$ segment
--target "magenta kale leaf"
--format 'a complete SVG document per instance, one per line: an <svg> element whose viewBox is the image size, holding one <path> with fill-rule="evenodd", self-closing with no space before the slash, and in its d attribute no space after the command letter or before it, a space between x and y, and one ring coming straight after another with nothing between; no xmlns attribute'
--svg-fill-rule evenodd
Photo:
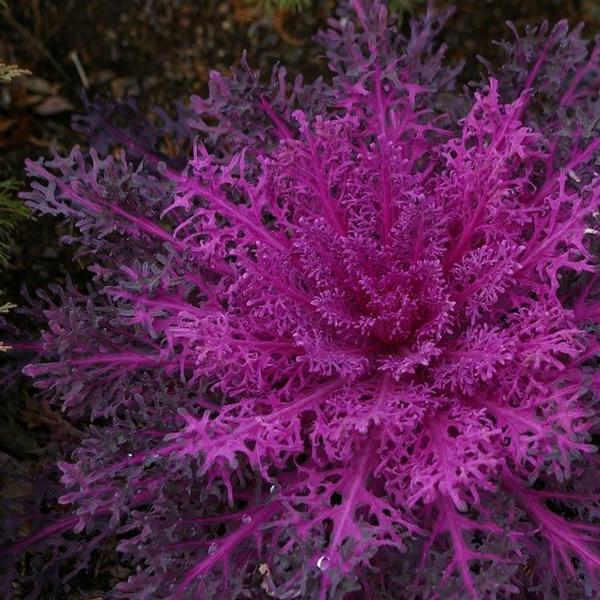
<svg viewBox="0 0 600 600"><path fill-rule="evenodd" d="M39 355L24 371L84 432L83 440L58 465L62 490L55 495L66 516L52 520L12 511L10 521L19 537L5 554L8 587L22 570L22 552L43 554L45 563L27 573L20 584L34 596L50 585L56 589L89 565L91 553L115 543L123 573L112 598L275 598L282 599L569 598L600 595L600 485L594 435L598 435L598 256L600 55L564 24L534 29L506 44L507 64L466 93L453 90L458 68L445 67L434 36L449 15L430 12L403 37L378 1L352 0L318 39L327 52L332 81L288 82L281 67L266 84L245 64L229 78L214 73L208 99L196 99L173 120L163 113L155 130L129 106L90 104L90 114L77 122L98 149L26 164L33 187L23 196L31 208L72 221L74 242L92 263L93 283L85 292L69 286L42 297ZM196 134L190 161L160 153L161 138L189 139ZM24 536L23 521L34 529Z"/></svg>

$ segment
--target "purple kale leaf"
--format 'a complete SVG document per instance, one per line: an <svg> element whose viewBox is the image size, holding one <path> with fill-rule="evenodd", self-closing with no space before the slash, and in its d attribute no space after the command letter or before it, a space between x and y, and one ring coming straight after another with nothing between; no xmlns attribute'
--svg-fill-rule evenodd
<svg viewBox="0 0 600 600"><path fill-rule="evenodd" d="M229 78L213 74L208 100L194 99L187 124L164 116L156 127L136 116L120 126L110 122L135 107L98 109L79 121L98 149L27 163L33 186L23 197L36 211L62 216L74 225L71 238L90 259L94 281L88 290L58 289L42 296L40 354L24 371L84 432L83 440L57 464L63 490L55 495L64 515L51 522L19 513L11 522L18 539L5 555L8 586L22 569L18 553L46 552L47 563L19 583L36 596L46 573L63 573L75 547L87 549L73 569L85 569L92 551L113 542L126 573L111 594L119 598L302 598L327 599L573 597L600 595L600 497L595 440L598 433L598 213L600 182L595 167L600 147L597 123L600 52L588 50L577 29L542 26L506 45L507 63L472 92L455 92L456 68L447 68L434 36L449 15L431 11L404 37L379 1L351 0L318 38L327 53L332 79L289 83L280 67L267 85L245 64ZM186 165L160 149L166 134L193 147ZM118 158L105 155L116 146L125 150ZM34 530L23 536L24 520Z"/></svg>

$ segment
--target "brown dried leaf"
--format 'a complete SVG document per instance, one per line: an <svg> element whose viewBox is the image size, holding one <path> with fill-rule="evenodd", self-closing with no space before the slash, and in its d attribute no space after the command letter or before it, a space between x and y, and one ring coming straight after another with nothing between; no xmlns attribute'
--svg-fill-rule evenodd
<svg viewBox="0 0 600 600"><path fill-rule="evenodd" d="M50 96L41 102L35 107L34 112L43 116L49 116L64 112L74 111L74 106L68 100L60 96Z"/></svg>
<svg viewBox="0 0 600 600"><path fill-rule="evenodd" d="M35 76L36 77L30 77L23 81L23 86L29 91L35 94L50 95L57 95L61 87L60 83L51 82L43 78Z"/></svg>
<svg viewBox="0 0 600 600"><path fill-rule="evenodd" d="M14 126L18 119L14 118L0 118L0 134L4 133Z"/></svg>

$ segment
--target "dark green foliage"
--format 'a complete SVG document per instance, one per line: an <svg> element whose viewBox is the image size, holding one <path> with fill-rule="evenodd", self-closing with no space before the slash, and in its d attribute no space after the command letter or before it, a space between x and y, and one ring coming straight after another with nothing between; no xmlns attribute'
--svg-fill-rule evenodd
<svg viewBox="0 0 600 600"><path fill-rule="evenodd" d="M16 227L21 221L27 217L28 211L24 205L16 196L18 185L15 180L7 180L5 181L0 181L0 265L5 266L8 260L8 246L10 238Z"/></svg>
<svg viewBox="0 0 600 600"><path fill-rule="evenodd" d="M260 0L266 11L279 9L282 10L300 10L307 7L310 3L310 0Z"/></svg>

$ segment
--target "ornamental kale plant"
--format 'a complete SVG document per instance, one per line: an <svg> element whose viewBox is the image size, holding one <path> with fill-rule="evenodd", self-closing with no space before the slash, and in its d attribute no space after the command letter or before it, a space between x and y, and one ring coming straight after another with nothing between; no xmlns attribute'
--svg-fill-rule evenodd
<svg viewBox="0 0 600 600"><path fill-rule="evenodd" d="M318 38L327 54L332 81L290 82L280 66L267 84L245 64L229 78L213 72L208 99L196 98L173 119L160 111L152 122L142 119L132 105L91 103L75 126L89 136L91 149L26 163L32 189L23 195L31 209L70 220L74 230L65 241L79 245L94 279L85 291L68 284L39 294L30 311L43 322L41 340L21 345L37 352L24 372L84 432L58 463L60 482L37 493L40 509L3 509L13 543L4 550L6 593L15 585L37 599L46 589L58 593L101 552L118 552L114 598L262 598L293 599L577 598L600 596L600 484L595 442L598 431L598 203L600 46L592 48L564 22L532 28L505 45L506 64L463 92L454 91L459 66L447 67L435 37L448 15L431 10L403 36L378 1L351 0Z"/></svg>

